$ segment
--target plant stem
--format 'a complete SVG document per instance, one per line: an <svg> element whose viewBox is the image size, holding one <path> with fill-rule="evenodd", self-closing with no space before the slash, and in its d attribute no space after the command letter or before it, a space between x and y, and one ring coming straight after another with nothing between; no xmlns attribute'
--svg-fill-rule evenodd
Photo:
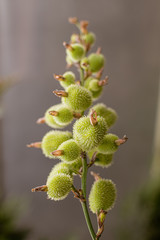
<svg viewBox="0 0 160 240"><path fill-rule="evenodd" d="M93 240L97 239L96 238L96 235L93 228L90 218L87 206L86 201L85 202L81 202L82 206L86 221L90 234ZM87 172L87 160L86 155L85 155L82 160L84 161L82 161L83 163L83 171L82 175L81 186L85 200L86 198L86 188Z"/></svg>
<svg viewBox="0 0 160 240"><path fill-rule="evenodd" d="M80 74L81 84L83 87L84 83L84 71L80 66L79 72L80 70Z"/></svg>

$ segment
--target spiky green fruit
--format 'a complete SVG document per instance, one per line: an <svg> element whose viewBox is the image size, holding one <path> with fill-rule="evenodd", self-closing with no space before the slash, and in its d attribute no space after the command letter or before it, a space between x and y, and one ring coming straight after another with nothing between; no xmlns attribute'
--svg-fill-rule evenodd
<svg viewBox="0 0 160 240"><path fill-rule="evenodd" d="M94 33L92 32L88 32L88 33L83 35L82 38L82 39L85 43L85 44L89 45L87 44L92 45L93 45L95 41L96 38Z"/></svg>
<svg viewBox="0 0 160 240"><path fill-rule="evenodd" d="M57 150L58 150L62 151L62 155L59 156L60 159L65 162L70 163L76 160L80 155L81 150L78 144L72 139L68 140L64 142L60 145L59 146Z"/></svg>
<svg viewBox="0 0 160 240"><path fill-rule="evenodd" d="M116 111L114 109L110 108L108 108L105 104L101 103L99 103L97 104L92 107L97 113L97 115L104 117L109 128L110 127L116 122L118 116L117 115Z"/></svg>
<svg viewBox="0 0 160 240"><path fill-rule="evenodd" d="M116 198L116 189L115 184L110 180L104 179L100 179L96 181L93 183L89 196L89 204L90 208L93 213L99 213L100 209L101 210L107 211L107 212L113 208Z"/></svg>
<svg viewBox="0 0 160 240"><path fill-rule="evenodd" d="M53 110L49 112L55 111L57 115L53 116L52 116L54 120L58 126L62 126L64 127L71 123L73 119L73 112L65 106L63 104L59 104L59 105L54 107L53 105L52 109Z"/></svg>
<svg viewBox="0 0 160 240"><path fill-rule="evenodd" d="M99 81L98 79L92 77L88 77L85 81L85 84L84 85L92 94L93 99L97 99L101 94L103 89L103 87L98 85Z"/></svg>
<svg viewBox="0 0 160 240"><path fill-rule="evenodd" d="M101 141L106 133L107 129L107 125L103 117L98 116L97 119L97 124L94 126L92 125L90 121L90 117L87 117L85 116L76 121L73 127L73 134L74 138L79 145L83 151L89 151L96 147Z"/></svg>
<svg viewBox="0 0 160 240"><path fill-rule="evenodd" d="M66 62L68 66L70 66L74 63L73 62L68 54L67 56L66 54Z"/></svg>
<svg viewBox="0 0 160 240"><path fill-rule="evenodd" d="M69 108L74 111L76 111L80 112L86 110L92 103L92 97L90 92L85 88L81 86L77 85L70 85L67 89L68 97L62 97L62 102Z"/></svg>
<svg viewBox="0 0 160 240"><path fill-rule="evenodd" d="M76 172L79 172L80 168L81 170L82 164L82 159L83 158L79 157L73 162L68 164L67 165L70 170L74 175L78 173Z"/></svg>
<svg viewBox="0 0 160 240"><path fill-rule="evenodd" d="M85 50L82 44L76 43L70 45L71 47L66 50L67 55L68 55L73 62L77 62L81 60L84 56L85 52Z"/></svg>
<svg viewBox="0 0 160 240"><path fill-rule="evenodd" d="M57 105L52 106L48 109L47 110L45 113L44 119L45 117L45 123L50 127L59 129L64 127L63 126L58 124L55 120L53 116L49 114L49 112L55 110L60 106L61 106L61 104L57 104Z"/></svg>
<svg viewBox="0 0 160 240"><path fill-rule="evenodd" d="M60 174L53 175L48 178L46 184L48 188L47 194L49 199L57 201L58 200L62 200L67 197L67 196L71 190L73 182L73 178L69 175L67 175L63 173L58 173Z"/></svg>
<svg viewBox="0 0 160 240"><path fill-rule="evenodd" d="M61 162L55 165L54 166L50 172L48 176L48 179L52 177L54 175L63 173L64 174L72 176L72 173L68 166L68 165L63 162Z"/></svg>
<svg viewBox="0 0 160 240"><path fill-rule="evenodd" d="M70 85L75 83L75 74L72 72L70 71L65 72L64 75L63 73L64 81L60 81L60 85L64 88L66 89L69 85L70 87Z"/></svg>
<svg viewBox="0 0 160 240"><path fill-rule="evenodd" d="M56 157L52 155L52 152L56 150L59 146L61 144L65 141L66 141L72 138L72 133L68 131L61 131L54 130L50 131L43 137L41 146L43 154L47 157L51 158L55 158Z"/></svg>
<svg viewBox="0 0 160 240"><path fill-rule="evenodd" d="M85 70L88 70L89 66L89 62L87 57L85 57L81 60L80 64L81 68Z"/></svg>
<svg viewBox="0 0 160 240"><path fill-rule="evenodd" d="M99 71L104 65L105 59L103 55L101 54L93 53L88 56L89 64L89 70L93 73L95 73Z"/></svg>
<svg viewBox="0 0 160 240"><path fill-rule="evenodd" d="M103 139L100 143L97 148L100 153L107 154L112 154L116 152L118 148L118 146L115 141L119 139L117 135L109 133L110 134L105 135Z"/></svg>

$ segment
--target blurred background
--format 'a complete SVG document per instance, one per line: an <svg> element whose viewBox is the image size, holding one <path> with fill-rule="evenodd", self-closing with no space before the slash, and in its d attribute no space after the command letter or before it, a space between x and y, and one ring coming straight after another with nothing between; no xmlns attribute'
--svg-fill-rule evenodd
<svg viewBox="0 0 160 240"><path fill-rule="evenodd" d="M63 201L57 202L46 200L46 194L32 194L30 188L44 184L54 161L46 159L39 150L27 149L26 144L36 141L40 141L45 133L51 129L46 126L40 126L36 124L36 120L43 115L47 108L59 102L58 98L51 92L55 89L61 89L57 81L53 79L52 74L64 74L66 65L63 41L69 41L71 33L76 32L76 27L68 23L68 18L76 16L80 19L90 21L89 29L98 36L93 51L100 45L106 58L106 64L104 74L109 76L109 83L105 88L103 95L99 101L116 110L120 117L111 131L121 137L126 133L129 139L127 143L119 149L114 158L114 164L109 168L105 170L98 168L94 171L99 172L101 176L112 179L116 183L118 191L118 196L116 206L107 216L104 234L102 239L120 239L121 225L126 226L121 209L131 194L131 206L135 205L134 197L139 188L148 181L154 152L154 148L156 121L158 94L158 85L160 74L160 0L146 0L133 1L123 0L102 0L98 1L68 0L30 0L26 1L14 0L0 0L0 77L13 76L18 79L17 83L4 94L1 100L3 107L3 117L1 118L0 143L1 166L0 170L1 182L1 187L4 191L5 199L15 199L20 202L16 206L16 211L22 211L17 226L23 228L32 229L26 240L40 239L81 240L90 238L79 201L73 198L72 193ZM88 193L93 181L92 177L88 176ZM94 225L96 227L96 217L91 214ZM134 223L134 232L138 229ZM79 179L77 178L77 186L79 186Z"/></svg>

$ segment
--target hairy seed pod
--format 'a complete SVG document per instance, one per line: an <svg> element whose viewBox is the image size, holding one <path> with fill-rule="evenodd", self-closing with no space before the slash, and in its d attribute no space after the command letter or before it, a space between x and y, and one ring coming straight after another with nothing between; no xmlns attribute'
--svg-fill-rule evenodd
<svg viewBox="0 0 160 240"><path fill-rule="evenodd" d="M43 153L46 157L52 158L56 158L56 157L52 155L52 152L58 149L59 145L63 143L63 142L68 140L72 138L72 133L67 131L61 131L54 130L50 131L43 137L42 142L42 147L41 145Z"/></svg>
<svg viewBox="0 0 160 240"><path fill-rule="evenodd" d="M79 43L80 37L79 35L74 33L74 34L71 35L70 41L72 44L75 43Z"/></svg>
<svg viewBox="0 0 160 240"><path fill-rule="evenodd" d="M69 56L67 55L66 54L66 59L67 67L70 67L73 63L73 62Z"/></svg>
<svg viewBox="0 0 160 240"><path fill-rule="evenodd" d="M104 117L109 128L110 127L116 122L118 116L117 115L117 114L114 109L110 108L106 108L108 107L104 104L102 103L98 104L100 103L97 104L92 107L97 113L97 115Z"/></svg>
<svg viewBox="0 0 160 240"><path fill-rule="evenodd" d="M63 173L58 173L60 174L53 175L48 178L46 184L48 188L47 194L49 199L57 201L58 200L62 200L67 197L67 196L71 190L73 182L73 180L71 176Z"/></svg>
<svg viewBox="0 0 160 240"><path fill-rule="evenodd" d="M100 70L104 65L105 60L103 55L101 54L93 53L88 56L89 64L89 69L92 73L96 73L96 72L100 71Z"/></svg>
<svg viewBox="0 0 160 240"><path fill-rule="evenodd" d="M64 173L62 174L70 175L72 178L72 172L69 168L67 164L63 162L61 162L55 165L54 166L50 172L48 176L48 179L52 177L54 175Z"/></svg>
<svg viewBox="0 0 160 240"><path fill-rule="evenodd" d="M107 168L112 165L113 161L113 154L105 154L99 153L97 152L94 163L96 166L101 166L99 167ZM96 153L96 148L93 152L93 150L87 154L91 160L94 153L95 151Z"/></svg>
<svg viewBox="0 0 160 240"><path fill-rule="evenodd" d="M53 111L49 111L49 114L52 115L53 118L57 125L58 124L59 126L63 126L64 127L71 123L73 119L73 112L65 106L62 104L57 105L59 106L55 106L55 109L53 105L52 110Z"/></svg>
<svg viewBox="0 0 160 240"><path fill-rule="evenodd" d="M67 165L71 172L75 175L77 174L78 171L79 173L80 168L81 170L82 164L82 159L83 158L79 157L73 162L68 164Z"/></svg>
<svg viewBox="0 0 160 240"><path fill-rule="evenodd" d="M95 38L96 40L95 34L91 32L87 32L89 33L82 35L82 39L85 43L85 44L89 45L87 44L92 45L95 43Z"/></svg>
<svg viewBox="0 0 160 240"><path fill-rule="evenodd" d="M76 111L80 112L85 110L89 107L91 106L92 102L92 97L90 92L85 88L81 86L77 85L70 85L67 89L68 97L62 97L62 102L69 108L74 111Z"/></svg>
<svg viewBox="0 0 160 240"><path fill-rule="evenodd" d="M47 110L45 113L44 119L45 117L45 123L50 127L59 129L64 127L62 126L64 125L59 125L55 120L53 116L49 114L49 112L55 110L60 106L61 106L61 104L57 104L57 105L52 106L48 109Z"/></svg>
<svg viewBox="0 0 160 240"><path fill-rule="evenodd" d="M97 148L98 150L98 152L105 154L112 154L116 152L118 148L118 146L115 141L119 139L118 136L117 136L113 134L109 133L110 134L105 135L103 139L100 143Z"/></svg>
<svg viewBox="0 0 160 240"><path fill-rule="evenodd" d="M93 213L99 213L101 209L102 210L107 211L107 212L113 208L116 198L116 189L115 184L110 180L104 179L100 179L96 181L93 183L89 196L89 204L90 208Z"/></svg>
<svg viewBox="0 0 160 240"><path fill-rule="evenodd" d="M60 159L65 162L70 163L76 160L80 155L81 150L77 143L72 139L71 139L69 140L68 140L64 142L59 146L57 150L59 150L63 152L63 154L59 156Z"/></svg>
<svg viewBox="0 0 160 240"><path fill-rule="evenodd" d="M72 84L76 83L75 82L75 74L73 72L69 71L65 72L64 75L63 73L64 81L60 81L60 84L63 88L64 86L64 90L65 89Z"/></svg>
<svg viewBox="0 0 160 240"><path fill-rule="evenodd" d="M89 62L87 57L85 57L81 60L80 64L81 68L85 70L88 70L89 66Z"/></svg>
<svg viewBox="0 0 160 240"><path fill-rule="evenodd" d="M103 88L102 86L99 86L99 80L92 77L88 77L85 81L85 85L84 85L92 94L93 99L95 100L101 95Z"/></svg>
<svg viewBox="0 0 160 240"><path fill-rule="evenodd" d="M84 56L85 52L85 50L82 44L76 43L72 44L71 43L70 48L67 48L66 52L67 54L73 62L77 62L81 60Z"/></svg>
<svg viewBox="0 0 160 240"><path fill-rule="evenodd" d="M89 151L96 147L101 141L106 133L107 129L107 125L103 117L98 116L97 119L97 123L94 125L91 124L90 117L87 117L85 116L76 121L73 127L73 134L74 138L79 145L83 151Z"/></svg>

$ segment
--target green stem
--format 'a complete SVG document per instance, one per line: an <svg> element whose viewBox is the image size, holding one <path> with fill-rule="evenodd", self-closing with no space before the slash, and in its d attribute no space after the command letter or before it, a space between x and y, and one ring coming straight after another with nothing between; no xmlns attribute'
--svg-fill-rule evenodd
<svg viewBox="0 0 160 240"><path fill-rule="evenodd" d="M86 221L90 234L93 240L96 240L96 235L93 228L90 218L87 206L86 201L85 202L81 202L82 206ZM85 200L86 198L86 188L87 172L87 160L85 155L83 158L83 170L82 177L81 186L83 193Z"/></svg>
<svg viewBox="0 0 160 240"><path fill-rule="evenodd" d="M84 83L84 71L80 66L79 72L80 70L80 74L81 84L83 87Z"/></svg>

